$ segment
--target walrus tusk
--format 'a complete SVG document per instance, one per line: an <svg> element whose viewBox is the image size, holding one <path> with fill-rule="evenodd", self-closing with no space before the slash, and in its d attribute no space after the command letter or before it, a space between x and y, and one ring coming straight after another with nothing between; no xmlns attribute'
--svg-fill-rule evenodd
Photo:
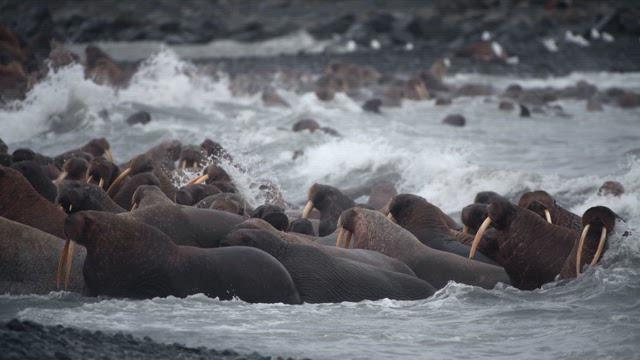
<svg viewBox="0 0 640 360"><path fill-rule="evenodd" d="M483 222L476 233L473 241L472 244L469 255L469 259L473 259L475 257L480 240L481 240L484 233L491 223L491 218L487 217Z"/></svg>
<svg viewBox="0 0 640 360"><path fill-rule="evenodd" d="M68 176L68 172L64 171L63 171L54 182L55 184L59 184Z"/></svg>
<svg viewBox="0 0 640 360"><path fill-rule="evenodd" d="M606 240L607 235L605 226L604 228L603 226L601 233L597 250L591 263L590 266L592 266L596 265L600 258L604 249L604 245Z"/></svg>
<svg viewBox="0 0 640 360"><path fill-rule="evenodd" d="M336 242L336 247L342 247L347 249L349 248L353 233L343 227L340 227L339 230L338 236Z"/></svg>
<svg viewBox="0 0 640 360"><path fill-rule="evenodd" d="M303 219L307 219L309 216L314 207L314 204L310 199L306 204L304 208L302 213L302 217Z"/></svg>
<svg viewBox="0 0 640 360"><path fill-rule="evenodd" d="M66 259L66 268L64 284L64 290L67 290L71 273L72 263L73 265L73 259L75 248L75 242L70 240L70 244L68 249L68 253Z"/></svg>
<svg viewBox="0 0 640 360"><path fill-rule="evenodd" d="M551 217L550 211L547 209L545 209L544 212L546 219L549 224L553 224Z"/></svg>
<svg viewBox="0 0 640 360"><path fill-rule="evenodd" d="M393 223L397 223L392 213L390 211L387 215L387 219Z"/></svg>
<svg viewBox="0 0 640 360"><path fill-rule="evenodd" d="M103 188L104 184L104 180L101 176L98 186L101 188Z"/></svg>
<svg viewBox="0 0 640 360"><path fill-rule="evenodd" d="M198 184L200 184L204 182L209 179L209 176L205 174L205 175L200 176L195 178L190 181L189 181L187 185Z"/></svg>
<svg viewBox="0 0 640 360"><path fill-rule="evenodd" d="M122 182L125 177L131 172L131 168L127 168L115 179L109 187L107 191L108 196L113 196L114 189L118 186L120 182Z"/></svg>
<svg viewBox="0 0 640 360"><path fill-rule="evenodd" d="M113 163L114 163L114 158L112 153L110 149L106 149L105 152L105 158L109 161Z"/></svg>
<svg viewBox="0 0 640 360"><path fill-rule="evenodd" d="M60 286L63 268L65 268L67 253L70 245L70 241L71 240L67 239L64 246L59 260L56 277L56 285L57 289L60 289Z"/></svg>
<svg viewBox="0 0 640 360"><path fill-rule="evenodd" d="M346 229L345 229L342 227L340 227L339 230L335 246L337 247L341 247L343 241L346 234Z"/></svg>
<svg viewBox="0 0 640 360"><path fill-rule="evenodd" d="M576 276L579 276L581 273L581 260L583 248L586 236L590 228L590 224L587 224L584 228L581 234L577 251L576 258Z"/></svg>
<svg viewBox="0 0 640 360"><path fill-rule="evenodd" d="M186 160L182 160L179 165L179 168L182 170L186 169L187 162Z"/></svg>
<svg viewBox="0 0 640 360"><path fill-rule="evenodd" d="M469 234L469 231L468 226L464 225L463 228L462 233L465 234Z"/></svg>
<svg viewBox="0 0 640 360"><path fill-rule="evenodd" d="M137 209L139 205L138 204L137 202L134 202L130 211L133 211Z"/></svg>

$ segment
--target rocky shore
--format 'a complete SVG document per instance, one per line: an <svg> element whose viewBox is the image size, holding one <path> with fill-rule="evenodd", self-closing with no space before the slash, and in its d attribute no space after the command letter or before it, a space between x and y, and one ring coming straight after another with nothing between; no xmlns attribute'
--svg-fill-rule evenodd
<svg viewBox="0 0 640 360"><path fill-rule="evenodd" d="M219 351L202 347L198 348L191 348L176 344L168 345L155 342L147 337L140 339L124 333L106 334L99 331L95 332L59 326L45 326L29 321L20 321L15 319L0 325L0 359L55 359L59 360L84 359L199 359L232 360L265 360L273 358L255 353L247 354L240 354L231 350L225 350ZM284 359L278 357L274 359Z"/></svg>

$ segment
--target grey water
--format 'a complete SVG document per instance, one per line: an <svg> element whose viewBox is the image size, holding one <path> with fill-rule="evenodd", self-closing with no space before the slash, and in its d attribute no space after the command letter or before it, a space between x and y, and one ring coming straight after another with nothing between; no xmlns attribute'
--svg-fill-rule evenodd
<svg viewBox="0 0 640 360"><path fill-rule="evenodd" d="M265 108L259 96L233 96L229 90L229 79L223 74L215 78L193 75L198 69L169 49L162 49L145 61L128 88L117 90L85 80L81 66L71 66L52 73L29 93L26 100L0 112L1 137L13 148L25 146L52 156L101 135L108 139L118 160L124 161L164 139L177 139L185 143L199 143L207 136L220 142L247 171L227 167L246 197L255 205L265 201L253 182L270 181L278 185L293 208L303 205L308 187L316 181L346 189L376 178L393 178L399 191L419 194L454 216L480 191L493 190L512 198L527 190L544 189L556 197L561 205L578 214L595 205L607 205L627 221L620 224L601 265L588 271L577 280L551 283L536 291L521 291L505 285L489 290L453 283L423 301L397 301L387 300L301 306L253 304L236 301L223 302L200 295L184 298L160 298L140 301L86 297L58 291L44 296L0 296L0 320L15 318L109 332L123 331L160 341L293 357L367 359L371 358L638 359L640 354L640 161L632 155L640 146L640 110L605 106L604 112L587 112L584 101L560 100L561 112L534 113L530 119L499 111L497 97L459 97L448 107L436 106L432 100L419 102L405 101L400 108L384 108L381 115L363 112L359 103L340 93L329 103L320 102L313 93L298 94L279 89L291 108ZM526 87L564 87L585 79L603 89L611 86L640 90L640 73L578 73L562 78L512 78L459 73L445 79L450 84L477 82L503 89L513 82ZM292 123L307 116L340 132L340 137L322 133L293 133ZM627 191L620 197L598 196L597 189L606 180L620 181ZM146 125L126 126L125 118L141 108L151 113L153 121ZM440 123L450 113L464 114L468 125L458 129ZM302 157L291 159L295 150L304 150ZM622 238L623 229L631 234Z"/></svg>

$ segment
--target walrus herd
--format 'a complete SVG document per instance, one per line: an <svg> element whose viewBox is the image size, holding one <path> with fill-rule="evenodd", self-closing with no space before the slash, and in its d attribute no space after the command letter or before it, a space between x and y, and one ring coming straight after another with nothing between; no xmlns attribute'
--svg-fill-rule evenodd
<svg viewBox="0 0 640 360"><path fill-rule="evenodd" d="M269 194L267 203L252 209L227 169L245 171L221 145L207 138L200 146L186 146L175 140L165 141L123 163L116 164L108 140L101 138L53 157L25 149L15 149L12 153L0 139L0 293L18 294L41 293L64 289L94 296L144 298L201 294L222 299L238 298L251 303L317 303L387 299L410 300L428 298L451 281L492 289L500 282L524 290L537 289L547 282L577 277L589 266L596 266L602 258L619 218L611 209L597 205L579 216L560 206L549 193L540 190L524 193L517 204L494 192L479 192L473 203L462 210L461 224L424 198L411 194L398 194L391 183L373 183L360 190L344 191L329 185L315 184L310 187L305 207L288 204L274 184L260 184L259 189ZM201 173L182 187L176 186L188 171ZM371 195L368 204L357 204L354 200L362 194Z"/></svg>

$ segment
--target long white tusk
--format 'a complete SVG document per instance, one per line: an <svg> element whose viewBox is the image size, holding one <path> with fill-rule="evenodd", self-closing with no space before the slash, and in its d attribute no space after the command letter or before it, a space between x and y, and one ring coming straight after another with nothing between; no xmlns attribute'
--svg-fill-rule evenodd
<svg viewBox="0 0 640 360"><path fill-rule="evenodd" d="M339 230L336 242L336 247L341 247L342 243L344 240L346 233L346 229L345 229L342 227L340 227Z"/></svg>
<svg viewBox="0 0 640 360"><path fill-rule="evenodd" d="M604 249L604 246L606 241L607 235L606 228L602 227L601 235L599 241L597 250L591 263L590 266L592 266L596 265L600 258Z"/></svg>
<svg viewBox="0 0 640 360"><path fill-rule="evenodd" d="M187 185L198 184L200 184L204 182L209 179L209 176L205 174L205 175L200 176L195 178L190 181L189 181Z"/></svg>
<svg viewBox="0 0 640 360"><path fill-rule="evenodd" d="M475 257L480 240L481 240L484 233L491 223L491 218L487 217L483 222L476 233L473 241L472 244L469 255L469 259L473 259Z"/></svg>
<svg viewBox="0 0 640 360"><path fill-rule="evenodd" d="M397 223L392 213L390 211L387 215L387 219L393 223Z"/></svg>
<svg viewBox="0 0 640 360"><path fill-rule="evenodd" d="M55 184L59 184L68 176L68 172L64 171L63 171L54 182Z"/></svg>
<svg viewBox="0 0 640 360"><path fill-rule="evenodd" d="M75 243L74 241L70 241L70 245L68 249L68 254L66 258L67 261L66 266L67 264L65 271L66 269L65 276L64 289L67 290L71 273L72 263L73 265L73 259L75 247Z"/></svg>
<svg viewBox="0 0 640 360"><path fill-rule="evenodd" d="M307 219L309 216L314 207L314 204L310 199L306 204L304 208L302 213L302 217L303 219Z"/></svg>
<svg viewBox="0 0 640 360"><path fill-rule="evenodd" d="M576 258L576 276L579 276L581 273L581 267L582 253L585 239L588 232L590 228L590 224L587 224L584 228L581 234L577 251Z"/></svg>
<svg viewBox="0 0 640 360"><path fill-rule="evenodd" d="M186 164L187 164L186 160L182 160L180 163L179 168L183 170L186 169Z"/></svg>
<svg viewBox="0 0 640 360"><path fill-rule="evenodd" d="M549 224L553 224L551 217L550 211L547 209L544 210L544 211L546 219Z"/></svg>
<svg viewBox="0 0 640 360"><path fill-rule="evenodd" d="M345 249L349 249L353 234L351 231L347 230L346 231L346 237L344 247Z"/></svg>
<svg viewBox="0 0 640 360"><path fill-rule="evenodd" d="M60 289L61 280L62 276L63 269L65 268L68 250L70 245L70 241L71 240L67 239L64 246L61 254L60 257L57 269L56 278L56 285L57 289Z"/></svg>
<svg viewBox="0 0 640 360"><path fill-rule="evenodd" d="M113 196L115 191L114 189L116 189L120 182L122 182L125 177L131 172L131 168L127 168L114 180L110 186L107 191L108 196Z"/></svg>
<svg viewBox="0 0 640 360"><path fill-rule="evenodd" d="M137 202L134 202L130 211L133 211L137 209L139 205L138 204Z"/></svg>
<svg viewBox="0 0 640 360"><path fill-rule="evenodd" d="M114 163L114 158L113 154L110 149L106 149L105 152L105 158L109 161L113 163Z"/></svg>
<svg viewBox="0 0 640 360"><path fill-rule="evenodd" d="M104 178L101 177L98 185L100 188L103 188L105 181L104 183Z"/></svg>

